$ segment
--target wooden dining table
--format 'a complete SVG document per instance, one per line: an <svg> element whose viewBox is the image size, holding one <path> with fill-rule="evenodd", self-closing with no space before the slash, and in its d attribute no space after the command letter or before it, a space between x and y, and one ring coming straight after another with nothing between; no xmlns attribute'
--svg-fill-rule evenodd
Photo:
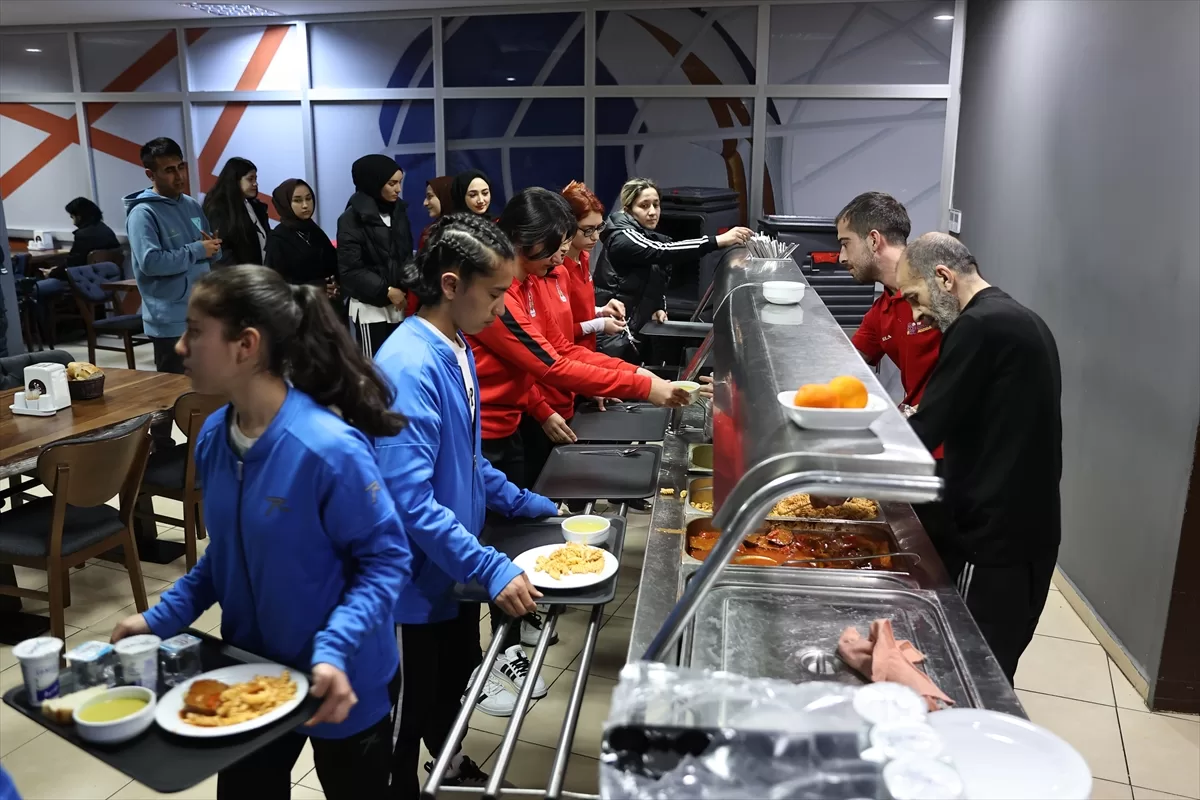
<svg viewBox="0 0 1200 800"><path fill-rule="evenodd" d="M48 446L65 440L82 441L120 434L135 427L138 419L147 414L156 422L170 418L177 398L191 390L190 380L182 375L123 369L105 369L104 395L96 400L76 401L51 417L16 415L9 409L17 389L0 392L0 479L17 477L35 471L40 453ZM154 563L169 563L183 555L183 544L157 540L157 525L152 520L144 524L140 519L134 522L140 559ZM0 583L15 584L15 579L11 565L0 565ZM11 616L12 609L0 605L0 610L11 612L0 617Z"/></svg>

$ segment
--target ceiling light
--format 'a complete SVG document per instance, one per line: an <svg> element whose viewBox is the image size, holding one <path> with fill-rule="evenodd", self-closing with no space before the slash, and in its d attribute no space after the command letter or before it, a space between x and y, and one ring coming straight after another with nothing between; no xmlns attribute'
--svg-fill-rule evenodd
<svg viewBox="0 0 1200 800"><path fill-rule="evenodd" d="M249 4L241 3L215 3L193 2L180 2L178 5L213 15L227 17L247 17L280 16L279 12Z"/></svg>
<svg viewBox="0 0 1200 800"><path fill-rule="evenodd" d="M510 77L506 77L506 81L511 82L515 82L515 77L509 76Z"/></svg>
<svg viewBox="0 0 1200 800"><path fill-rule="evenodd" d="M41 48L25 48L25 52L32 53L39 53L43 52Z"/></svg>
<svg viewBox="0 0 1200 800"><path fill-rule="evenodd" d="M935 16L934 19L938 21L950 21L954 19L953 15L949 14L941 14Z"/></svg>

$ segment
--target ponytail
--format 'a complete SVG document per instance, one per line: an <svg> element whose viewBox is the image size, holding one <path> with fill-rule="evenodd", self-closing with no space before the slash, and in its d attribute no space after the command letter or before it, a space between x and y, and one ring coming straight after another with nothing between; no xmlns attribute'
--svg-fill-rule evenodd
<svg viewBox="0 0 1200 800"><path fill-rule="evenodd" d="M226 339L233 340L248 328L256 328L263 340L265 370L290 382L323 406L336 407L346 422L370 437L396 436L407 425L404 416L390 410L395 393L351 340L347 328L334 313L324 289L316 286L289 286L277 272L264 266L244 265L209 273L197 282L191 303L204 314L222 322Z"/></svg>
<svg viewBox="0 0 1200 800"><path fill-rule="evenodd" d="M335 315L324 288L310 285L291 286L293 300L299 308L299 325L287 345L288 376L292 384L322 405L337 408L346 422L369 436L388 437L397 435L407 424L403 415L390 409L395 396L393 388L381 378L373 364L352 341L345 326Z"/></svg>

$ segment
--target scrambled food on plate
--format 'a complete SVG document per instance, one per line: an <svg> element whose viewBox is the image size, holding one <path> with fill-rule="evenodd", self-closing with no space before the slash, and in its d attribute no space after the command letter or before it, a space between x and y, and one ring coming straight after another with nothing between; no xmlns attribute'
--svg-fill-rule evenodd
<svg viewBox="0 0 1200 800"><path fill-rule="evenodd" d="M548 556L539 556L536 561L535 571L548 573L553 579L560 580L564 575L598 573L604 568L604 558L602 549L572 542L554 551Z"/></svg>
<svg viewBox="0 0 1200 800"><path fill-rule="evenodd" d="M821 518L862 521L877 519L879 507L876 501L864 498L851 498L839 505L832 505L821 508L814 508L809 494L797 494L788 497L776 504L769 515L775 517ZM692 506L698 511L711 514L714 510L714 505L711 501L693 501Z"/></svg>
<svg viewBox="0 0 1200 800"><path fill-rule="evenodd" d="M193 682L186 696L184 708L179 712L182 720L197 727L223 727L243 723L262 716L294 698L297 690L296 684L285 670L279 677L256 676L253 680L229 686L219 681L204 679Z"/></svg>

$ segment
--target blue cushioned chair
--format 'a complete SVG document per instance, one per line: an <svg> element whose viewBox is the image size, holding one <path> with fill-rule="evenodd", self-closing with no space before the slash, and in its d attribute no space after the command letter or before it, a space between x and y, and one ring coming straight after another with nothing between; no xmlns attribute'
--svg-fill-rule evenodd
<svg viewBox="0 0 1200 800"><path fill-rule="evenodd" d="M136 336L143 333L142 314L107 316L98 319L96 310L105 308L112 300L112 291L103 288L103 284L122 279L121 269L115 264L107 262L83 266L69 267L66 271L81 315L87 331L89 355L89 361L95 365L95 354L97 349L126 353L128 369L135 369L134 346L150 344L149 338ZM122 347L97 344L98 335L116 336L122 340Z"/></svg>

